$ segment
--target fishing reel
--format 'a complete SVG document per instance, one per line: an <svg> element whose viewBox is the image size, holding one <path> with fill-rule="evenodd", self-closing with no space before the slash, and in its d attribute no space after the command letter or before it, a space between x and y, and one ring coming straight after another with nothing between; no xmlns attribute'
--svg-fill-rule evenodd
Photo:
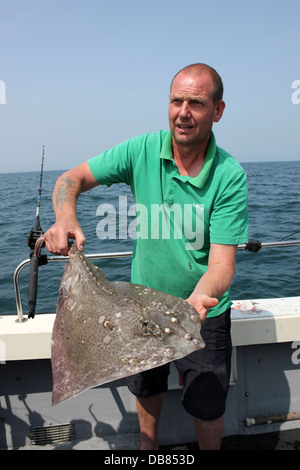
<svg viewBox="0 0 300 470"><path fill-rule="evenodd" d="M42 236L44 232L39 228L40 229L36 229L33 227L27 234L27 244L33 251L35 248L35 246L36 242L40 236ZM44 248L44 243L43 246Z"/></svg>
<svg viewBox="0 0 300 470"><path fill-rule="evenodd" d="M31 250L30 255L30 259L34 255L35 247L37 241L43 234L44 233L41 228L40 224L39 217L37 216L32 228L27 234L27 244ZM41 255L39 251L38 260L38 265L40 266L46 264L47 264L47 255ZM45 247L45 243L44 242L41 244L41 248Z"/></svg>

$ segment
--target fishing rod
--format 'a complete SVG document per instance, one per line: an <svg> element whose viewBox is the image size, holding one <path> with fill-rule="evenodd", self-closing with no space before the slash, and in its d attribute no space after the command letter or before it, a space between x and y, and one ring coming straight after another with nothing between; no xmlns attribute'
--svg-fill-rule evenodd
<svg viewBox="0 0 300 470"><path fill-rule="evenodd" d="M39 253L37 257L35 255L35 246L38 239L43 233L40 223L40 209L42 189L42 184L44 164L45 153L45 149L43 145L42 159L40 175L40 183L38 193L38 198L35 218L32 229L28 232L27 237L27 243L30 248L30 272L29 276L28 297L28 318L34 318L35 314L37 296L38 274L38 266L42 265L47 263L47 256Z"/></svg>

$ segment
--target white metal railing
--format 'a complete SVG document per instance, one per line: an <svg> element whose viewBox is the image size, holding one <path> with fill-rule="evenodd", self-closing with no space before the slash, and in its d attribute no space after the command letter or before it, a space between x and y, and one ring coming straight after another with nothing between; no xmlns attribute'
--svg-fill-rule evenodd
<svg viewBox="0 0 300 470"><path fill-rule="evenodd" d="M23 322L24 318L21 297L19 282L19 275L22 269L30 263L30 257L20 263L16 268L14 272L13 280L15 293L16 304L18 317L18 322ZM114 253L109 253L89 254L85 254L86 258L93 259L119 258L131 257L133 252L116 252ZM69 259L69 256L47 256L47 263L52 262L61 261L65 261Z"/></svg>
<svg viewBox="0 0 300 470"><path fill-rule="evenodd" d="M265 242L262 243L258 241L250 242L246 244L242 244L238 245L238 249L240 250L256 252L261 250L261 248L282 247L291 246L295 246L300 245L300 240L293 241ZM15 269L13 279L15 294L18 319L19 322L23 322L24 320L19 283L19 276L20 272L24 267L30 263L30 257L19 264ZM112 253L84 254L88 259L97 259L118 258L131 257L133 252L114 252ZM69 259L69 256L47 256L47 262L65 261L65 260Z"/></svg>

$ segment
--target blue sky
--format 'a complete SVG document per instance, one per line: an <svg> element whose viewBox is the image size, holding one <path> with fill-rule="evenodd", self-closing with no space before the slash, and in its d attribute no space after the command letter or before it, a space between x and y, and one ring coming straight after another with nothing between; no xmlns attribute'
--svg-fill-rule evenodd
<svg viewBox="0 0 300 470"><path fill-rule="evenodd" d="M292 103L292 83L300 78L300 0L254 0L250 2L239 0L192 0L185 2L174 0L109 0L0 0L0 102L0 147L1 161L0 172L39 170L43 144L46 150L45 170L68 169L126 139L150 131L168 128L167 108L170 79L181 67L196 62L205 62L217 69L224 81L226 109L222 119L214 128L218 144L241 161L300 160L300 104Z"/></svg>

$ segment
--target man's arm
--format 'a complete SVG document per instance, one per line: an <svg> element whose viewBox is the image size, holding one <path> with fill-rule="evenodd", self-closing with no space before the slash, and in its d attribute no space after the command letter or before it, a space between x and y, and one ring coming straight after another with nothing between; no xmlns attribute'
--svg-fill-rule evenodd
<svg viewBox="0 0 300 470"><path fill-rule="evenodd" d="M76 206L78 197L81 193L93 188L98 184L91 172L87 163L87 161L71 170L67 171L58 178L53 193L53 206L56 218L55 224L46 231L44 235L46 248L52 253L60 255L67 255L68 251L68 238L75 239L78 249L82 250L85 243L85 237L76 216Z"/></svg>
<svg viewBox="0 0 300 470"><path fill-rule="evenodd" d="M207 271L201 278L197 284L193 292L187 300L187 302L195 308L200 316L202 323L204 322L208 313L209 309L217 305L219 301L218 299L227 291L231 284L234 276L236 252L237 248L236 245L231 245L211 244Z"/></svg>

